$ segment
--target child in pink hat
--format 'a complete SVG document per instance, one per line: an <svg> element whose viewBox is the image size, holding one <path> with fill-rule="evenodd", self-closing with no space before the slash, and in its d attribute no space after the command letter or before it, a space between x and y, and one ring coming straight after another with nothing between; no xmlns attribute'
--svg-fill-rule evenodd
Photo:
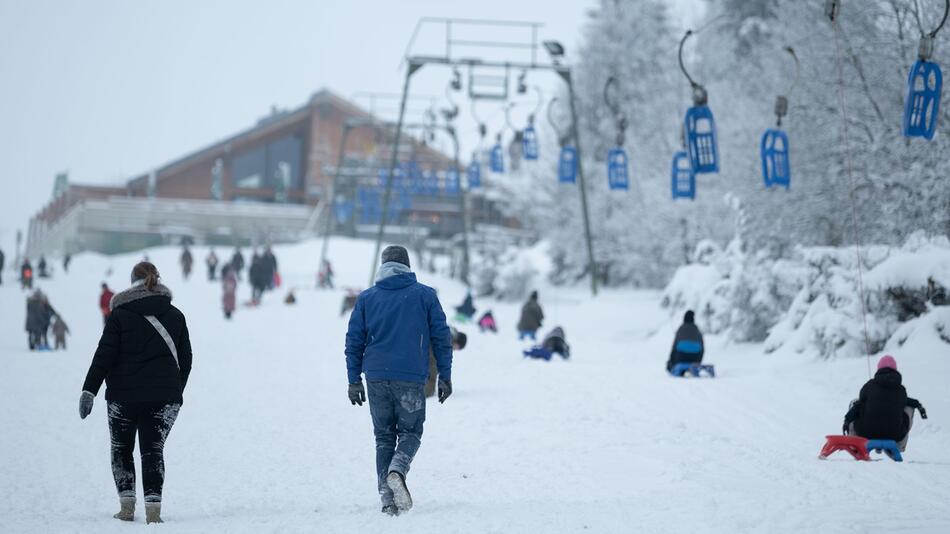
<svg viewBox="0 0 950 534"><path fill-rule="evenodd" d="M896 441L900 452L905 450L913 420L915 409L919 410L922 418L927 419L926 411L919 401L908 397L906 390L902 383L902 375L898 372L896 359L889 354L880 358L875 376L863 386L857 399L853 401L844 421L843 433L871 439L887 439Z"/></svg>

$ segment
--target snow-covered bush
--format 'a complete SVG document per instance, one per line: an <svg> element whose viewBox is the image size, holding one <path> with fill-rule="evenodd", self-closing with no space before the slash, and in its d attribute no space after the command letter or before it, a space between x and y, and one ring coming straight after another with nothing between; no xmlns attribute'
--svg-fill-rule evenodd
<svg viewBox="0 0 950 534"><path fill-rule="evenodd" d="M506 247L501 251L484 251L476 255L472 264L472 274L473 288L477 297L491 295L499 299L512 301L524 299L551 270L547 243L540 243L530 248L511 246Z"/></svg>

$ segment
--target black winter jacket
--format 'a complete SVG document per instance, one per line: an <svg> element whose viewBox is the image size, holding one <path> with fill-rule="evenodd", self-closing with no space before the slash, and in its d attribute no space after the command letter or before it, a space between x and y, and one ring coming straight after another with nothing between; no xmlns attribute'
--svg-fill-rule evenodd
<svg viewBox="0 0 950 534"><path fill-rule="evenodd" d="M679 363L701 363L703 358L705 346L702 334L695 323L683 323L679 328L676 333L671 351L670 358L667 364L667 370L671 370L673 366ZM686 348L694 348L698 343L698 352L694 351L684 351L679 349Z"/></svg>
<svg viewBox="0 0 950 534"><path fill-rule="evenodd" d="M108 317L101 339L83 385L83 390L97 394L104 379L107 386L106 397L107 401L142 402L163 402L182 403L182 395L192 367L192 354L188 331L184 315L171 304L171 292L162 284L150 291L143 286L134 287L114 295L111 304L112 312ZM176 347L178 355L177 364L165 340L144 316L154 315L168 332Z"/></svg>
<svg viewBox="0 0 950 534"><path fill-rule="evenodd" d="M860 392L858 401L853 404L845 417L845 425L854 421L856 435L870 439L888 439L900 441L908 434L910 421L904 410L908 407L918 408L920 403L914 399L909 399L902 383L902 376L897 370L884 368L877 371L874 377L863 386Z"/></svg>

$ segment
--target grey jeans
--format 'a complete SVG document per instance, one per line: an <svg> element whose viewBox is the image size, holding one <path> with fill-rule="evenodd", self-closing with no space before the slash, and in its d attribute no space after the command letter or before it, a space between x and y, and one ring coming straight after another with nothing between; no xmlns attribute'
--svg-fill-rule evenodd
<svg viewBox="0 0 950 534"><path fill-rule="evenodd" d="M378 490L384 506L393 503L393 494L386 482L387 473L394 471L406 476L410 468L411 463L420 446L425 418L425 407L424 384L412 382L394 381L367 381L367 390L376 443L376 466L378 481Z"/></svg>

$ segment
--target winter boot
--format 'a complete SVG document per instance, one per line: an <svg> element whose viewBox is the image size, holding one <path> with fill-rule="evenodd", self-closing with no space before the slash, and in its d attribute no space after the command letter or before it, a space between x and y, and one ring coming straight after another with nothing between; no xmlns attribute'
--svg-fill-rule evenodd
<svg viewBox="0 0 950 534"><path fill-rule="evenodd" d="M382 512L390 516L394 517L399 515L399 510L395 504L389 504L382 507Z"/></svg>
<svg viewBox="0 0 950 534"><path fill-rule="evenodd" d="M411 509L413 505L411 495L405 483L405 479L403 475L396 471L390 471L386 480L388 486L392 490L395 504L399 512L405 512Z"/></svg>
<svg viewBox="0 0 950 534"><path fill-rule="evenodd" d="M134 521L134 514L136 501L135 497L120 497L120 511L112 516L115 518L124 521Z"/></svg>
<svg viewBox="0 0 950 534"><path fill-rule="evenodd" d="M161 502L145 502L146 522L147 524L156 523L164 523L160 516L161 512Z"/></svg>

